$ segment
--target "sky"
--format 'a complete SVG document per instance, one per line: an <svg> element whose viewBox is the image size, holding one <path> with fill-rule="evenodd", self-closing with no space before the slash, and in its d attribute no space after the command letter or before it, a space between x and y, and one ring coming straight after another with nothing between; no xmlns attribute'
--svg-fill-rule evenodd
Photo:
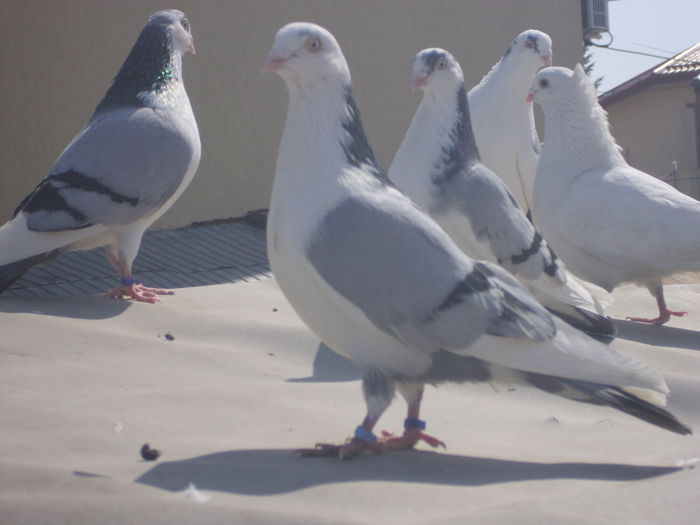
<svg viewBox="0 0 700 525"><path fill-rule="evenodd" d="M643 52L670 57L700 41L700 0L616 0L609 2L609 13L610 31L614 39L610 47ZM595 67L592 75L595 79L603 75L603 81L599 89L601 93L612 88L637 75L663 62L663 58L646 57L602 48L592 48ZM595 42L606 43L608 39L605 35L602 40Z"/></svg>

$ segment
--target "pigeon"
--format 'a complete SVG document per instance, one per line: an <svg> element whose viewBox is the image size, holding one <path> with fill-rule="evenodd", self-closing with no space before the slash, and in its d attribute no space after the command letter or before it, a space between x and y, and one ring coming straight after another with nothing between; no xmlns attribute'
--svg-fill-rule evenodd
<svg viewBox="0 0 700 525"><path fill-rule="evenodd" d="M105 246L108 258L121 278L121 286L108 292L109 296L151 303L158 302L156 294L171 293L165 290L149 288L135 282L131 272L132 263L137 254L144 231L176 201L191 181L199 164L201 147L198 129L182 79L182 55L187 52L195 52L189 21L181 11L164 9L151 15L104 97L85 126L63 151L49 171L49 175L19 204L10 221L0 227L0 294L32 267L66 252Z"/></svg>
<svg viewBox="0 0 700 525"><path fill-rule="evenodd" d="M610 131L606 113L599 104L594 86L579 63L574 70L557 67L544 69L535 76L528 98L540 104L544 110L546 138L537 172L534 190L537 223L545 237L574 274L609 291L623 283L632 282L646 286L657 301L659 313L657 318L629 317L630 320L662 325L672 317L687 314L669 310L665 302L662 279L680 271L700 271L700 203L664 182L629 165L625 160Z"/></svg>
<svg viewBox="0 0 700 525"><path fill-rule="evenodd" d="M540 149L540 141L535 127L532 104L524 102L535 74L542 66L552 66L552 41L547 34L531 28L519 34L511 44L506 52L485 77L468 93L476 142L483 163L504 180L520 207L532 218L533 210L532 191Z"/></svg>
<svg viewBox="0 0 700 525"><path fill-rule="evenodd" d="M367 413L351 440L342 445L322 444L298 452L303 455L349 458L364 452L412 448L420 440L437 447L443 442L425 433L425 422L419 418L424 383L495 381L508 376L551 392L608 405L682 435L692 431L662 407L669 389L657 371L592 339L549 314L509 273L493 263L471 261L438 225L392 184L377 162L366 136L352 92L349 68L337 41L329 31L312 23L294 22L279 29L263 69L280 74L289 94L288 110L279 149L268 220L267 241L269 261L280 289L305 324L333 350L353 360L360 368ZM372 432L380 416L390 404L397 389L409 404L403 434L379 437Z"/></svg>
<svg viewBox="0 0 700 525"><path fill-rule="evenodd" d="M412 87L423 91L423 97L404 139L396 154L388 173L389 178L414 202L425 211L448 233L459 248L472 258L497 263L516 276L545 307L559 317L592 336L608 342L614 338L616 328L599 303L579 281L570 274L526 216L503 181L481 162L470 121L470 108L461 67L453 55L443 49L429 48L418 53L414 59Z"/></svg>

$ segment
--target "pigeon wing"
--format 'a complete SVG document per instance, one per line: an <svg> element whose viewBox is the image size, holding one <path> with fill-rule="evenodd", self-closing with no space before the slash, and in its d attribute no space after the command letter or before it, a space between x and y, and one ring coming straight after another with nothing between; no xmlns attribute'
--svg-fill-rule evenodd
<svg viewBox="0 0 700 525"><path fill-rule="evenodd" d="M437 225L396 192L392 192L396 197L374 194L348 198L325 216L308 249L309 260L323 282L360 310L377 327L396 336L409 346L435 350L439 348L465 348L484 333L500 336L545 340L553 336L555 329L549 314L511 277L494 266L472 262L462 254Z"/></svg>
<svg viewBox="0 0 700 525"><path fill-rule="evenodd" d="M468 168L468 172L462 177L456 177L445 185L441 192L447 202L452 202L469 221L469 226L479 240L488 242L492 253L498 263L510 271L527 279L538 279L544 272L554 277L561 271L554 254L527 218L504 183L483 164L477 163Z"/></svg>
<svg viewBox="0 0 700 525"><path fill-rule="evenodd" d="M128 224L149 216L161 208L180 186L186 173L198 154L197 149L191 138L163 114L147 108L117 110L98 115L72 141L53 166L50 174L22 202L14 214L24 213L27 217L27 227L34 231L56 231L78 229L97 224L107 225Z"/></svg>

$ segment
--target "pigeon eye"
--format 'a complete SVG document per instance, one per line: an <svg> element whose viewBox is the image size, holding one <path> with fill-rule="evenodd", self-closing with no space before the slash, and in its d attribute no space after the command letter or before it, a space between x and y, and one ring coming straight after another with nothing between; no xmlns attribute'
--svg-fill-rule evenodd
<svg viewBox="0 0 700 525"><path fill-rule="evenodd" d="M445 59L440 59L437 64L436 67L438 70L443 70L447 67L447 63Z"/></svg>
<svg viewBox="0 0 700 525"><path fill-rule="evenodd" d="M532 49L534 45L532 41L528 39L525 43L525 47L529 49Z"/></svg>
<svg viewBox="0 0 700 525"><path fill-rule="evenodd" d="M181 21L181 23L182 27L187 31L189 32L190 30L190 26L189 22L186 18Z"/></svg>
<svg viewBox="0 0 700 525"><path fill-rule="evenodd" d="M545 78L541 79L540 78L539 84L541 88L547 88L549 84L549 81Z"/></svg>
<svg viewBox="0 0 700 525"><path fill-rule="evenodd" d="M314 52L318 52L321 48L322 46L320 38L316 37L313 37L306 41L306 46L305 46L309 51Z"/></svg>

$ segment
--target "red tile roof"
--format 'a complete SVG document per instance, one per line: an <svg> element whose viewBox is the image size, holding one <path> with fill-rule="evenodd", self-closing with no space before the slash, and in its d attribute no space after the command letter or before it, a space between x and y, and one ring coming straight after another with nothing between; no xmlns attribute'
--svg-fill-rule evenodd
<svg viewBox="0 0 700 525"><path fill-rule="evenodd" d="M695 76L700 74L700 42L671 58L600 95L599 100L602 106L606 107L635 93L651 85L662 82L691 80Z"/></svg>

